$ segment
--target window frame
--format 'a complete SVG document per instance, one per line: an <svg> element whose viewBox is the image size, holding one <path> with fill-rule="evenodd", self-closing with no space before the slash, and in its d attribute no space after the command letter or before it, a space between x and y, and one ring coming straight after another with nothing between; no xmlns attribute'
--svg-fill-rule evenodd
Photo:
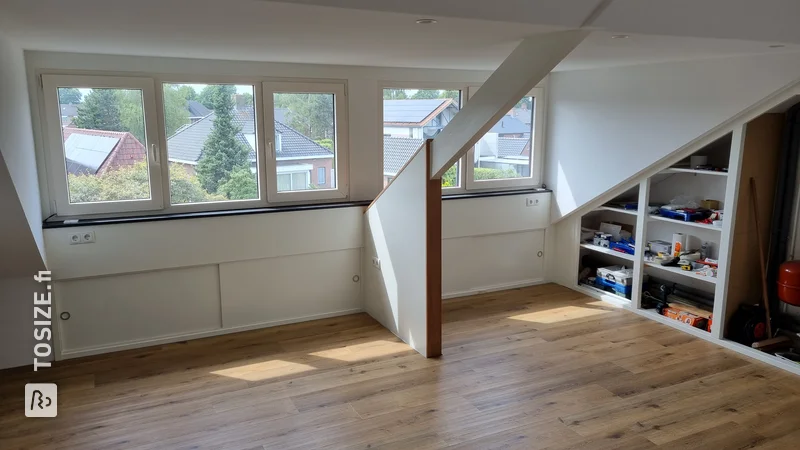
<svg viewBox="0 0 800 450"><path fill-rule="evenodd" d="M385 136L383 132L384 124L384 116L383 93L385 89L406 89L429 90L460 90L460 99L459 112L463 109L468 101L468 90L471 84L458 82L422 82L400 81L379 81L378 86L378 126L380 131L380 183L381 189L385 189L391 181L384 187L384 179L386 176L384 170L384 155L383 140ZM467 160L463 157L458 159L458 186L446 187L442 187L442 196L466 193L464 163ZM393 182L397 175L391 177Z"/></svg>
<svg viewBox="0 0 800 450"><path fill-rule="evenodd" d="M327 200L341 200L349 198L349 143L347 86L345 82L305 81L263 81L262 86L262 108L264 112L262 118L264 133L267 199L269 203L276 203ZM335 188L323 189L312 189L300 191L279 192L277 182L277 156L275 151L276 139L274 120L274 93L307 93L330 94L334 96L334 122L335 126L334 141L334 157L335 173L332 178L335 182Z"/></svg>
<svg viewBox="0 0 800 450"><path fill-rule="evenodd" d="M261 90L262 79L245 77L207 76L178 76L157 78L156 92L159 111L159 133L163 143L161 158L168 163L162 166L162 172L164 191L164 213L174 213L229 210L264 207L268 206L266 193L265 170L265 151L263 121L259 119L263 116L262 104L258 100ZM256 134L256 141L257 176L259 199L230 200L211 202L179 203L173 204L171 200L168 147L168 136L166 136L166 117L164 109L164 97L163 88L165 84L246 85L253 85L253 99L255 114L254 123Z"/></svg>
<svg viewBox="0 0 800 450"><path fill-rule="evenodd" d="M43 121L44 151L49 195L55 213L63 217L102 214L164 210L164 179L162 175L163 133L159 128L160 121L159 106L156 89L157 85L155 78L147 77L100 75L62 74L49 73L41 75L41 85L43 96ZM59 87L135 90L142 91L142 109L144 120L146 142L142 143L145 147L149 177L150 199L130 200L84 203L70 203L68 177L66 169L60 103L58 92Z"/></svg>
<svg viewBox="0 0 800 450"><path fill-rule="evenodd" d="M470 162L464 171L467 191L480 191L493 189L514 188L524 188L540 186L541 184L544 158L546 93L545 87L537 86L530 90L524 97L534 97L534 103L532 137L531 144L530 177L526 177L491 180L474 181L474 146L466 153L465 160ZM470 98L478 90L480 86L470 86L468 89Z"/></svg>

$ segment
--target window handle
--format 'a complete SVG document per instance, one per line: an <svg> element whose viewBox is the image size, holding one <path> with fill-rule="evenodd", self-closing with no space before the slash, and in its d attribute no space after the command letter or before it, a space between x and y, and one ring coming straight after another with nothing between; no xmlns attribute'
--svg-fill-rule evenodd
<svg viewBox="0 0 800 450"><path fill-rule="evenodd" d="M150 154L151 162L156 165L160 164L160 159L157 145L155 144L151 144L150 149Z"/></svg>

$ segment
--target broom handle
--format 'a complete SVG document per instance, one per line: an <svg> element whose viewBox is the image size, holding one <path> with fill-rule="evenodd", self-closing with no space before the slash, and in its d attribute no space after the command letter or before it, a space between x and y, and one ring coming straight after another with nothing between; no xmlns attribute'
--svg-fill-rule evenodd
<svg viewBox="0 0 800 450"><path fill-rule="evenodd" d="M767 283L766 265L764 255L762 240L760 237L757 192L755 180L752 176L749 181L752 206L754 214L756 237L758 243L760 267L762 280L762 295L764 303L766 318L767 338L773 338L772 332Z"/></svg>

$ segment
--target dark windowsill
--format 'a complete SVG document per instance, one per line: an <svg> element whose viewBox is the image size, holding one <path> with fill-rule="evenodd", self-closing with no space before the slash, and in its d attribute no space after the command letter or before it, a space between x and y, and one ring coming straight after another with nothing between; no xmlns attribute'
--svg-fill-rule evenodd
<svg viewBox="0 0 800 450"><path fill-rule="evenodd" d="M229 210L193 212L129 216L94 218L84 218L76 220L68 218L54 218L45 220L42 225L44 229L120 224L201 218L234 216L243 215L318 210L368 206L372 201L360 201L318 204ZM541 189L536 188L532 189L493 191L455 194L443 196L443 200L448 200L531 194L552 192L548 189Z"/></svg>
<svg viewBox="0 0 800 450"><path fill-rule="evenodd" d="M527 188L523 189L516 189L496 191L474 192L462 193L443 196L443 200L466 199L475 198L504 196L515 195L523 195L545 193L553 192L552 190L543 188Z"/></svg>

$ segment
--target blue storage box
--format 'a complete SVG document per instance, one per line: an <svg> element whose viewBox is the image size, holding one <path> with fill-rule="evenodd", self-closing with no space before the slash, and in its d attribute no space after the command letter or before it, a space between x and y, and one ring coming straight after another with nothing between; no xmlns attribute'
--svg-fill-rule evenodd
<svg viewBox="0 0 800 450"><path fill-rule="evenodd" d="M633 270L620 266L611 266L597 269L597 275L595 279L596 286L602 289L618 294L627 298L631 298L632 288Z"/></svg>
<svg viewBox="0 0 800 450"><path fill-rule="evenodd" d="M703 220L710 216L711 211L701 209L695 210L671 210L663 208L659 208L659 215L666 218L688 222L693 222Z"/></svg>

